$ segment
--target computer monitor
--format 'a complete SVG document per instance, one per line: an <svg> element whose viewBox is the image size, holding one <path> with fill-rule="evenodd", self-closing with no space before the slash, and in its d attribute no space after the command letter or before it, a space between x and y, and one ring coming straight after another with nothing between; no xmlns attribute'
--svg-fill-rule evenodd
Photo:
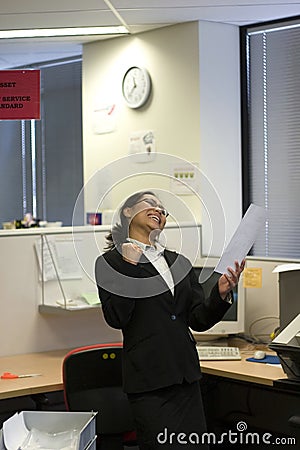
<svg viewBox="0 0 300 450"><path fill-rule="evenodd" d="M245 289L243 288L242 279L233 291L233 304L225 314L221 321L205 332L197 332L192 330L193 334L197 340L206 340L215 339L238 333L243 333L245 330ZM205 296L208 297L213 287L217 282L221 274L214 272L214 267L198 267L194 267L198 279L203 288Z"/></svg>

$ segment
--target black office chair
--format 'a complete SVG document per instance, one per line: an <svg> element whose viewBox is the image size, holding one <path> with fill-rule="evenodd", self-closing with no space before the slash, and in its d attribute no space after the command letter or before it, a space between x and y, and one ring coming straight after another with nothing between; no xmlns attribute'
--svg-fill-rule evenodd
<svg viewBox="0 0 300 450"><path fill-rule="evenodd" d="M71 411L97 411L96 423L97 441L97 449L109 450L122 449L126 446L136 446L136 436L134 430L134 422L128 400L122 389L122 343L112 343L110 344L101 344L77 348L69 352L63 360L63 373L64 395L67 409Z"/></svg>

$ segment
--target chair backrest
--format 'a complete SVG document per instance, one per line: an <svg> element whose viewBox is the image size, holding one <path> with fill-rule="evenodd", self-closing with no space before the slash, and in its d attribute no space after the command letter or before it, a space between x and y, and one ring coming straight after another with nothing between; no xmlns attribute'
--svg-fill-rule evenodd
<svg viewBox="0 0 300 450"><path fill-rule="evenodd" d="M102 344L83 347L78 348L71 351L66 355L63 361L63 378L65 402L69 411L98 411L97 420L97 434L120 434L134 429L134 423L129 403L127 397L122 388L122 343L112 343L110 344Z"/></svg>

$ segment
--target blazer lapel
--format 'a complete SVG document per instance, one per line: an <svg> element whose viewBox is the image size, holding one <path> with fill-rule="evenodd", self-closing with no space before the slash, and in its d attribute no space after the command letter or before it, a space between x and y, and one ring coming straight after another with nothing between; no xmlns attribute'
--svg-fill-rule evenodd
<svg viewBox="0 0 300 450"><path fill-rule="evenodd" d="M169 267L173 278L174 284L174 297L176 300L176 295L178 291L178 286L184 277L184 270L181 264L180 265L180 260L179 255L174 252L169 251L165 249L164 254L165 258Z"/></svg>
<svg viewBox="0 0 300 450"><path fill-rule="evenodd" d="M148 275L154 276L159 274L158 272L151 262L147 259L145 255L143 254L140 259L139 263L139 267L144 271L145 271L150 274Z"/></svg>
<svg viewBox="0 0 300 450"><path fill-rule="evenodd" d="M179 275L178 260L178 256L176 253L164 250L164 256L166 260L172 274L175 286L178 283L179 279Z"/></svg>
<svg viewBox="0 0 300 450"><path fill-rule="evenodd" d="M160 281L166 286L168 291L172 297L173 299L173 295L171 292L169 287L164 279L160 274L152 263L147 259L145 255L142 255L139 264L140 270L141 268L141 273L146 273L153 277L157 277L158 275ZM167 264L170 266L169 262L167 260ZM155 279L158 280L157 278Z"/></svg>

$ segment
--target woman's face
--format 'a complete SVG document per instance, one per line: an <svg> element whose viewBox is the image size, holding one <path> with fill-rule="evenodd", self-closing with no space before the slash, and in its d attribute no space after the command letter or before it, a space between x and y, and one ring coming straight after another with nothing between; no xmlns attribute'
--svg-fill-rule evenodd
<svg viewBox="0 0 300 450"><path fill-rule="evenodd" d="M162 230L166 223L166 218L168 214L164 207L161 204L158 198L153 195L145 194L137 202L137 203L130 208L125 208L123 212L129 220L129 225L130 233L136 229L143 230L148 232L148 234L155 230Z"/></svg>

